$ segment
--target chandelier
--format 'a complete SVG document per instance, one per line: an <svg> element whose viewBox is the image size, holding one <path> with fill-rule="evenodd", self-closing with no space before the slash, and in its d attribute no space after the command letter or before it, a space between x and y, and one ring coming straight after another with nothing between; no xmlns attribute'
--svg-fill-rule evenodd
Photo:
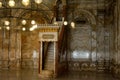
<svg viewBox="0 0 120 80"><path fill-rule="evenodd" d="M15 19L18 20L18 18L21 22L16 24L18 27L19 25L18 24L22 25L23 27L21 29L22 31L26 31L26 27L24 26L27 24L28 20L32 26L33 27L29 28L29 31L33 31L36 27L37 29L37 24L35 20L33 19L32 18L33 14L32 16L32 12L37 11L35 12L40 11L39 7L38 7L40 3L41 5L42 1L43 0L7 0L9 1L5 0L1 0L3 1L0 1L0 12L4 13L2 14L0 14L0 30L3 28L7 30L9 30L12 28L9 26L13 26L14 22L13 20ZM19 10L24 11L25 10L31 12L31 18L24 18L21 16L17 16L16 17L17 13L18 10L21 11ZM16 10L16 14L15 12ZM16 15L14 15L15 13Z"/></svg>

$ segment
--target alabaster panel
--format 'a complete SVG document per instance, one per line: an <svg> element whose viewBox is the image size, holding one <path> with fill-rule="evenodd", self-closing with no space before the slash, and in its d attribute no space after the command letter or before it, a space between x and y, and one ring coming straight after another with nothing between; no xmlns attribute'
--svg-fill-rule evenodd
<svg viewBox="0 0 120 80"><path fill-rule="evenodd" d="M8 68L8 60L2 60L2 64L1 68L4 69L4 68Z"/></svg>
<svg viewBox="0 0 120 80"><path fill-rule="evenodd" d="M39 45L38 36L37 32L36 34L34 33L30 33L29 36L25 35L26 34L22 35L22 53L23 57L22 55L23 58L25 54L26 55L29 57L30 56L31 57L34 50L38 51L39 49Z"/></svg>
<svg viewBox="0 0 120 80"><path fill-rule="evenodd" d="M16 57L16 56L18 53L17 54L15 48L10 48L9 55L10 60L14 60Z"/></svg>
<svg viewBox="0 0 120 80"><path fill-rule="evenodd" d="M97 43L98 41L97 48L97 58L100 59L102 58L103 60L104 56L104 28L103 27L99 27L99 29L97 33Z"/></svg>
<svg viewBox="0 0 120 80"><path fill-rule="evenodd" d="M97 60L96 55L97 57L97 51L95 46L94 51L92 48L92 52L91 55L92 61L96 61Z"/></svg>
<svg viewBox="0 0 120 80"><path fill-rule="evenodd" d="M70 44L71 56L73 59L74 60L89 60L90 58L91 43L91 39L90 36L91 38L90 32L90 30L91 32L90 27L76 27L76 28L71 30L71 43Z"/></svg>
<svg viewBox="0 0 120 80"><path fill-rule="evenodd" d="M0 40L1 38L2 42L0 42L1 47L0 48L0 54L2 63L0 64L4 65L0 68L9 68L7 67L12 68L14 68L15 67L18 62L15 60L18 60L17 54L18 56L19 54L19 59L21 58L20 54L21 56L21 37L20 33L12 32L10 35L10 37L7 36L9 35L7 31L4 37L0 37ZM14 64L14 67L13 66Z"/></svg>
<svg viewBox="0 0 120 80"><path fill-rule="evenodd" d="M97 38L96 34L98 34L94 31L92 31L91 44L91 59L92 61L96 61L97 59L96 60L97 52L97 40L96 36Z"/></svg>
<svg viewBox="0 0 120 80"><path fill-rule="evenodd" d="M91 42L93 47L96 47L97 43L96 39L93 39L93 37Z"/></svg>
<svg viewBox="0 0 120 80"><path fill-rule="evenodd" d="M8 50L9 49L1 49L3 50L2 55L2 59L4 60L8 60L8 55L9 57Z"/></svg>
<svg viewBox="0 0 120 80"><path fill-rule="evenodd" d="M98 61L100 59L109 60L110 58L110 45L111 47L110 42L111 44L110 40L111 42L109 34L110 34L110 33L109 29L101 27L99 27L99 29L97 33L98 37L97 35L97 43L98 41L97 46L97 55Z"/></svg>
<svg viewBox="0 0 120 80"><path fill-rule="evenodd" d="M21 42L22 46L21 50L22 50L21 54L22 62L22 67L25 68L33 68L33 59L37 59L39 55L39 51L38 53L39 49L39 32L35 31L31 32L29 32L25 34L23 33L21 37L22 37L22 41ZM29 37L28 35L29 33ZM37 68L37 65L36 66Z"/></svg>
<svg viewBox="0 0 120 80"><path fill-rule="evenodd" d="M15 33L11 35L10 36L10 47L14 48L14 50L17 44L16 39L17 41L16 33Z"/></svg>
<svg viewBox="0 0 120 80"><path fill-rule="evenodd" d="M33 60L29 59L23 59L22 62L21 66L22 64L22 68L33 68Z"/></svg>
<svg viewBox="0 0 120 80"><path fill-rule="evenodd" d="M9 63L9 68L12 69L18 69L16 68L21 66L16 64L20 63L16 61L18 60L13 59L15 60L11 60Z"/></svg>
<svg viewBox="0 0 120 80"><path fill-rule="evenodd" d="M38 68L39 59L37 58L35 59L23 59L22 61L22 65L21 63L22 68L26 68L24 69L29 68L36 68L34 69Z"/></svg>

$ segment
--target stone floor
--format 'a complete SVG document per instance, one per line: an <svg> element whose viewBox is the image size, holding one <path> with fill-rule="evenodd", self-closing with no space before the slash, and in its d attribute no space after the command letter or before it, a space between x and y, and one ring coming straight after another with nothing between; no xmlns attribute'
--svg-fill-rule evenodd
<svg viewBox="0 0 120 80"><path fill-rule="evenodd" d="M120 79L115 79L112 75L108 73L96 72L69 72L55 79L46 79L49 80L118 80ZM38 77L38 73L37 70L16 70L18 71L12 70L0 70L0 80L43 80L45 79L41 79Z"/></svg>

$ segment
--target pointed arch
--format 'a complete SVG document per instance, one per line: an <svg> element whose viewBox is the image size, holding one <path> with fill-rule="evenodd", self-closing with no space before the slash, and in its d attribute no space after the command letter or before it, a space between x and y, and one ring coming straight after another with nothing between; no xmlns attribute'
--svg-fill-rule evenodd
<svg viewBox="0 0 120 80"><path fill-rule="evenodd" d="M62 5L66 5L66 0L60 0L62 1ZM58 0L56 0L55 2L55 6L57 4Z"/></svg>
<svg viewBox="0 0 120 80"><path fill-rule="evenodd" d="M76 15L74 19L77 19L75 18L80 17L81 14L83 14L88 20L91 25L96 25L96 21L95 17L90 11L81 9L76 9L74 12L75 16Z"/></svg>

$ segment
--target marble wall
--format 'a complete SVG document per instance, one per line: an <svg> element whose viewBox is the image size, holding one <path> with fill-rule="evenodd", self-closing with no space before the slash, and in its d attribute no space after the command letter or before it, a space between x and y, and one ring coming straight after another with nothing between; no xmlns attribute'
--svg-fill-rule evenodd
<svg viewBox="0 0 120 80"><path fill-rule="evenodd" d="M92 31L92 29L90 25L82 25L78 24L78 26L76 23L76 26L73 30L72 27L69 35L70 37L69 41L70 39L70 47L68 55L69 65L69 70L75 70L79 71L84 70L94 70L96 69L95 65L96 66L94 62L96 61L96 32Z"/></svg>
<svg viewBox="0 0 120 80"><path fill-rule="evenodd" d="M106 65L107 70L110 65L109 60L110 62L110 38L109 33L110 33L108 29L110 28L98 27L100 28L96 31L93 31L91 26L89 25L85 26L83 25L82 27L78 26L80 27L75 27L75 29L72 29L71 27L71 32L69 36L70 36L70 46L68 58L69 62L70 62L69 67L70 68L73 70L73 69L77 69L77 68L81 70L82 65L87 65L85 70L87 70L87 68L94 70L95 70L97 65L96 66L96 62L99 63L97 62L103 61L103 63L105 62L107 63L102 65Z"/></svg>
<svg viewBox="0 0 120 80"><path fill-rule="evenodd" d="M0 30L0 69L6 69L11 68L12 69L16 69L20 67L21 55L21 34L19 32L11 30L10 31L6 30Z"/></svg>
<svg viewBox="0 0 120 80"><path fill-rule="evenodd" d="M75 60L80 61L78 60L85 61L83 60L87 61L85 60L90 60L91 54L91 37L90 39L91 35L91 30L89 26L84 26L84 24L81 28L80 26L75 28L76 29L71 29L71 33L70 37L71 35L70 41L71 39L70 48L71 53L70 54L72 59L73 57L73 60L77 61Z"/></svg>
<svg viewBox="0 0 120 80"><path fill-rule="evenodd" d="M38 68L38 64L39 52L39 36L37 35L39 35L38 31L34 31L32 32L22 32L21 39L22 37L21 44L22 42L22 47L21 51L22 53L21 57L22 59L21 61L22 65L21 63L23 69L24 68Z"/></svg>
<svg viewBox="0 0 120 80"><path fill-rule="evenodd" d="M113 48L113 44L112 46L113 40L110 38L114 37L112 36L113 32L111 28L112 24L109 20L114 19L112 18L107 16L108 18L108 22L107 24L106 17L106 16L103 10L106 8L104 6L100 7L99 4L105 4L101 2L97 3L96 1L97 7L95 4L93 7L92 3L93 2L89 3L89 6L92 6L92 8L84 5L86 4L86 5L88 4L87 1L83 1L85 4L79 5L81 6L77 5L75 7L74 3L78 3L82 1L76 1L77 0L69 2L67 3L72 5L68 6L72 8L74 5L74 9L76 9L72 11L74 12L69 12L73 10L69 9L68 14L68 20L70 20L74 21L75 23L75 28L71 28L70 24L69 27L70 30L68 36L69 36L68 45L68 52L69 68L73 70L74 69L81 69L81 67L86 67L86 70L92 68L92 70L95 70L95 67L102 61L103 64L101 65L104 65L109 69L111 59L112 59L110 55L112 55L113 54L111 48ZM81 23L81 21L85 21L85 23ZM68 21L70 22L72 21ZM95 8L97 9L94 9Z"/></svg>
<svg viewBox="0 0 120 80"><path fill-rule="evenodd" d="M113 49L114 53L113 54L113 58L112 56L113 60L113 62L112 60L113 65L111 65L111 69L115 76L115 77L119 77L120 79L119 74L120 76L120 14L119 16L120 12L120 1L118 0L116 1L116 5L114 7L114 25L113 26L115 27L112 27L113 31L113 39L114 37L113 42L114 43L113 46L114 46Z"/></svg>
<svg viewBox="0 0 120 80"><path fill-rule="evenodd" d="M39 53L38 55L39 51L39 47L38 32L36 31L31 32L29 31L27 32L26 30L25 32L13 31L11 30L10 32L6 30L6 31L3 32L1 29L0 34L0 69L14 69L27 68L25 69L30 68L34 69L38 68L38 63Z"/></svg>

